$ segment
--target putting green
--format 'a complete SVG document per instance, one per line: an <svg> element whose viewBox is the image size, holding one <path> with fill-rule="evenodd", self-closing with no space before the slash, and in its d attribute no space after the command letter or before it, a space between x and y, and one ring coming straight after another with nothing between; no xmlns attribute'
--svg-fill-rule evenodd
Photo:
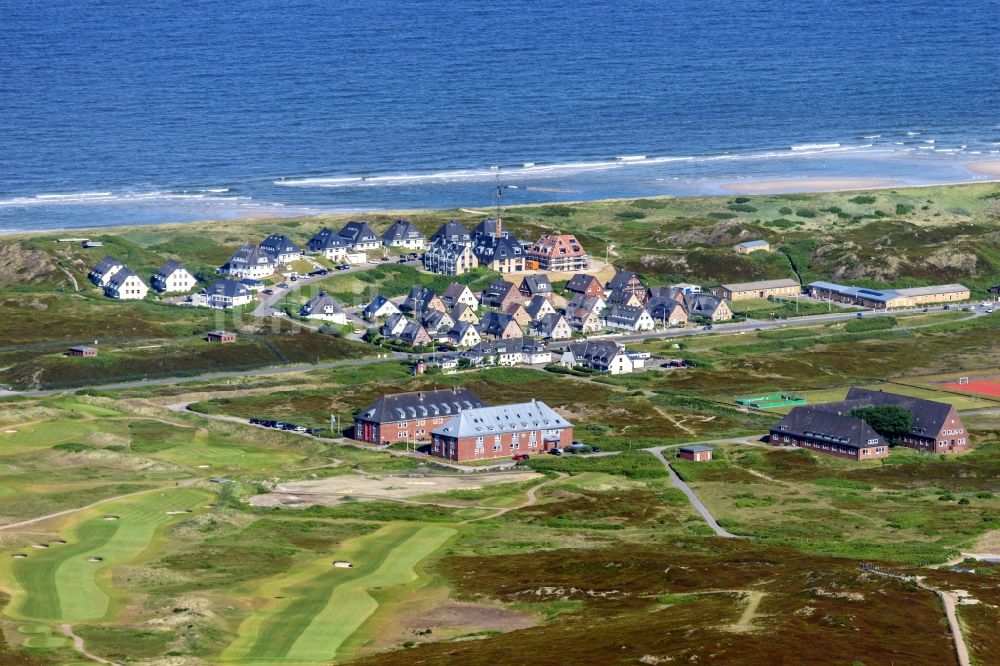
<svg viewBox="0 0 1000 666"><path fill-rule="evenodd" d="M4 613L12 618L58 622L74 622L102 619L109 613L111 598L106 590L110 583L105 575L112 566L136 560L150 549L161 526L188 514L168 515L169 510L198 509L212 496L206 492L192 489L170 489L115 501L110 501L81 515L81 519L61 535L68 543L43 549L27 549L28 558L3 561L0 571L12 598ZM118 520L105 520L105 514L118 516Z"/></svg>
<svg viewBox="0 0 1000 666"><path fill-rule="evenodd" d="M105 407L91 404L69 399L55 401L53 405L62 409L73 412L87 415L98 416L120 416L124 413Z"/></svg>
<svg viewBox="0 0 1000 666"><path fill-rule="evenodd" d="M125 425L111 421L102 422L81 420L53 420L26 427L16 427L17 432L12 433L0 432L0 456L4 457L21 454L39 448L48 448L58 444L73 441L85 441L88 436L95 432L108 432L127 436Z"/></svg>
<svg viewBox="0 0 1000 666"><path fill-rule="evenodd" d="M250 663L262 662L327 663L336 657L342 645L378 609L378 602L370 595L369 590L407 584L419 578L415 570L419 563L443 545L456 532L453 528L406 523L393 523L372 534L348 542L338 552L314 561L294 574L273 579L257 590L261 596L280 597L245 620L238 630L239 638L223 652L222 661ZM355 566L349 569L334 568L333 560L348 560Z"/></svg>

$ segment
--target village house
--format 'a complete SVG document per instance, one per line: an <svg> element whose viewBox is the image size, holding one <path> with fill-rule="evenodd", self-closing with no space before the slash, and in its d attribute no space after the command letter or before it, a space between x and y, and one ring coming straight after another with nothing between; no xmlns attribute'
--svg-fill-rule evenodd
<svg viewBox="0 0 1000 666"><path fill-rule="evenodd" d="M388 316L380 327L379 331L382 336L388 338L397 338L405 330L406 326L412 323L406 316L398 312Z"/></svg>
<svg viewBox="0 0 1000 666"><path fill-rule="evenodd" d="M573 425L542 402L533 400L529 402L463 410L446 424L432 429L431 455L454 461L461 461L503 457L521 454L533 454L567 447L573 442Z"/></svg>
<svg viewBox="0 0 1000 666"><path fill-rule="evenodd" d="M568 272L586 270L589 266L589 257L576 237L570 234L545 234L527 252L527 259L533 263L533 268L549 271Z"/></svg>
<svg viewBox="0 0 1000 666"><path fill-rule="evenodd" d="M464 304L474 310L479 307L479 301L468 286L453 281L444 292L441 297L445 307L451 309L460 304Z"/></svg>
<svg viewBox="0 0 1000 666"><path fill-rule="evenodd" d="M603 330L603 323L602 314L605 309L605 304L602 298L596 296L592 297L577 295L567 305L565 311L567 321L571 328L582 333L597 332Z"/></svg>
<svg viewBox="0 0 1000 666"><path fill-rule="evenodd" d="M544 295L535 295L523 306L531 321L537 321L547 314L555 313L556 311L549 300Z"/></svg>
<svg viewBox="0 0 1000 666"><path fill-rule="evenodd" d="M604 319L606 327L616 329L630 331L649 331L655 329L655 322L643 306L631 306L614 303L604 312Z"/></svg>
<svg viewBox="0 0 1000 666"><path fill-rule="evenodd" d="M533 329L537 335L546 340L563 340L572 338L572 330L564 315L557 313L549 313L544 315L534 324Z"/></svg>
<svg viewBox="0 0 1000 666"><path fill-rule="evenodd" d="M407 220L399 219L394 222L386 231L382 237L382 243L386 247L402 248L415 251L423 249L425 245L425 235Z"/></svg>
<svg viewBox="0 0 1000 666"><path fill-rule="evenodd" d="M98 287L106 287L108 283L115 273L125 268L125 263L111 256L107 256L92 269L88 274L88 279Z"/></svg>
<svg viewBox="0 0 1000 666"><path fill-rule="evenodd" d="M521 328L511 315L501 312L489 312L482 319L478 327L480 334L483 338L506 339L518 338L523 336L523 332Z"/></svg>
<svg viewBox="0 0 1000 666"><path fill-rule="evenodd" d="M180 293L187 292L193 289L197 282L194 276L182 265L178 261L169 260L152 276L151 285L156 291L163 293Z"/></svg>
<svg viewBox="0 0 1000 666"><path fill-rule="evenodd" d="M129 268L124 267L114 273L103 289L106 297L121 300L140 300L146 297L148 293L148 287L138 275Z"/></svg>
<svg viewBox="0 0 1000 666"><path fill-rule="evenodd" d="M362 316L365 320L374 321L400 313L399 308L394 303L384 296L379 293L362 311Z"/></svg>
<svg viewBox="0 0 1000 666"><path fill-rule="evenodd" d="M684 308L683 301L679 302L673 299L655 298L651 298L647 303L646 308L653 320L663 327L675 327L688 325L688 314Z"/></svg>
<svg viewBox="0 0 1000 666"><path fill-rule="evenodd" d="M235 342L237 338L237 334L235 332L223 331L211 331L206 334L206 341L211 343L222 344L226 344Z"/></svg>
<svg viewBox="0 0 1000 666"><path fill-rule="evenodd" d="M512 303L503 311L507 314L511 315L517 323L522 329L526 328L533 320L532 316L528 312L525 308L523 303Z"/></svg>
<svg viewBox="0 0 1000 666"><path fill-rule="evenodd" d="M645 293L639 295L633 291L625 289L621 289L612 292L606 296L605 300L608 306L616 304L621 305L625 305L631 307L642 307L645 301Z"/></svg>
<svg viewBox="0 0 1000 666"><path fill-rule="evenodd" d="M230 279L223 278L216 281L205 290L206 305L213 308L224 309L245 305L253 301L253 295L249 289L241 283Z"/></svg>
<svg viewBox="0 0 1000 666"><path fill-rule="evenodd" d="M300 308L300 316L309 319L318 319L342 325L347 325L347 316L339 303L325 291L321 291L320 293L312 298Z"/></svg>
<svg viewBox="0 0 1000 666"><path fill-rule="evenodd" d="M222 270L237 279L244 278L259 279L273 275L275 271L275 260L271 255L256 245L245 243L234 253Z"/></svg>
<svg viewBox="0 0 1000 666"><path fill-rule="evenodd" d="M479 243L485 238L497 237L512 238L510 232L503 230L501 221L494 217L487 217L480 222L472 231L470 235L473 244Z"/></svg>
<svg viewBox="0 0 1000 666"><path fill-rule="evenodd" d="M541 296L546 299L550 299L553 294L552 284L546 275L542 274L538 275L525 275L518 289L527 300L535 296Z"/></svg>
<svg viewBox="0 0 1000 666"><path fill-rule="evenodd" d="M702 445L685 445L678 449L677 457L686 460L698 462L706 462L712 460L714 450L713 447Z"/></svg>
<svg viewBox="0 0 1000 666"><path fill-rule="evenodd" d="M734 252L738 254L747 255L757 251L770 252L770 246L768 242L764 240L753 240L735 244L733 247Z"/></svg>
<svg viewBox="0 0 1000 666"><path fill-rule="evenodd" d="M636 273L622 269L618 269L613 277L605 286L605 293L610 294L618 291L633 293L641 299L645 296L646 288Z"/></svg>
<svg viewBox="0 0 1000 666"><path fill-rule="evenodd" d="M769 439L772 446L794 446L832 455L860 460L884 458L890 454L888 444L866 423L860 419L818 406L796 406L771 428Z"/></svg>
<svg viewBox="0 0 1000 666"><path fill-rule="evenodd" d="M468 245L472 244L471 234L466 227L454 220L451 220L440 227L429 239L433 242L442 239L449 244Z"/></svg>
<svg viewBox="0 0 1000 666"><path fill-rule="evenodd" d="M382 395L372 404L354 417L354 439L375 444L385 445L405 441L428 441L432 429L447 422L454 416L465 410L481 407L486 403L469 390L457 387L448 389Z"/></svg>
<svg viewBox="0 0 1000 666"><path fill-rule="evenodd" d="M380 237L374 231L366 222L356 221L348 221L337 234L344 239L355 252L365 252L379 249L382 244Z"/></svg>
<svg viewBox="0 0 1000 666"><path fill-rule="evenodd" d="M484 340L463 354L474 366L485 365L509 366L522 365L544 365L550 363L552 359L552 353L540 341L529 338L513 338L505 340Z"/></svg>
<svg viewBox="0 0 1000 666"><path fill-rule="evenodd" d="M596 340L570 343L560 359L560 364L570 368L580 366L612 374L624 374L633 372L635 363L628 355L623 346L609 340Z"/></svg>
<svg viewBox="0 0 1000 666"><path fill-rule="evenodd" d="M427 332L432 338L443 341L447 340L449 332L456 323L448 313L434 309L424 311L420 319L422 325Z"/></svg>
<svg viewBox="0 0 1000 666"><path fill-rule="evenodd" d="M604 288L596 277L592 275L579 273L572 276L567 283L565 290L570 293L593 297L603 297L605 293Z"/></svg>
<svg viewBox="0 0 1000 666"><path fill-rule="evenodd" d="M480 302L483 307L489 307L504 310L512 304L521 303L525 301L524 297L514 284L501 278L494 281L483 290L480 297Z"/></svg>
<svg viewBox="0 0 1000 666"><path fill-rule="evenodd" d="M447 310L441 298L430 288L417 285L411 286L411 288L405 300L400 306L400 311L407 313L417 313L421 314L429 310L437 310L444 312Z"/></svg>
<svg viewBox="0 0 1000 666"><path fill-rule="evenodd" d="M309 252L316 253L331 261L340 262L347 260L350 249L350 245L348 241L340 236L332 230L328 228L323 228L310 239L307 244L307 248Z"/></svg>
<svg viewBox="0 0 1000 666"><path fill-rule="evenodd" d="M260 243L259 247L273 257L276 263L281 264L289 264L302 258L302 249L285 235L271 234Z"/></svg>
<svg viewBox="0 0 1000 666"><path fill-rule="evenodd" d="M733 314L725 300L708 294L693 294L685 297L685 305L689 317L700 317L715 322L728 321L732 319Z"/></svg>
<svg viewBox="0 0 1000 666"><path fill-rule="evenodd" d="M473 252L470 244L450 242L445 236L439 236L432 241L424 253L422 262L425 269L430 272L443 275L461 275L478 267L478 260Z"/></svg>
<svg viewBox="0 0 1000 666"><path fill-rule="evenodd" d="M672 288L679 289L682 293L686 295L695 294L699 294L703 291L701 286L689 283L678 283L670 286Z"/></svg>
<svg viewBox="0 0 1000 666"><path fill-rule="evenodd" d="M970 289L960 284L949 284L923 287L879 290L875 289L852 287L821 281L817 281L806 286L811 297L865 307L886 309L912 307L922 305L959 302L969 300L971 296Z"/></svg>
<svg viewBox="0 0 1000 666"><path fill-rule="evenodd" d="M913 422L913 429L894 443L911 448L936 453L958 452L967 450L969 445L968 434L961 419L953 405L946 403L881 391L852 387L848 391L844 404L851 407L870 405L895 405L903 408L910 412Z"/></svg>
<svg viewBox="0 0 1000 666"><path fill-rule="evenodd" d="M483 266L502 274L520 272L525 270L525 261L524 250L519 241L511 236L504 235L502 236L480 236L474 241L473 252L476 257L479 266Z"/></svg>
<svg viewBox="0 0 1000 666"><path fill-rule="evenodd" d="M468 305L463 303L459 303L452 308L450 314L455 321L462 321L474 325L478 325L480 322L480 318L474 309Z"/></svg>
<svg viewBox="0 0 1000 666"><path fill-rule="evenodd" d="M710 293L714 296L725 300L734 301L757 299L765 299L771 297L792 297L802 293L802 288L796 280L790 279L777 279L742 283L723 284L711 288Z"/></svg>
<svg viewBox="0 0 1000 666"><path fill-rule="evenodd" d="M448 332L448 338L456 347L471 347L480 343L482 338L478 330L474 324L462 321L456 321L452 327Z"/></svg>
<svg viewBox="0 0 1000 666"><path fill-rule="evenodd" d="M408 322L401 332L398 334L397 339L404 344L415 347L422 346L432 343L432 339L430 335L421 323L417 322Z"/></svg>
<svg viewBox="0 0 1000 666"><path fill-rule="evenodd" d="M686 291L678 285L673 286L665 286L651 287L647 289L646 298L646 302L649 303L655 300L672 300L677 302L683 304L685 294L700 293L700 289L696 292Z"/></svg>

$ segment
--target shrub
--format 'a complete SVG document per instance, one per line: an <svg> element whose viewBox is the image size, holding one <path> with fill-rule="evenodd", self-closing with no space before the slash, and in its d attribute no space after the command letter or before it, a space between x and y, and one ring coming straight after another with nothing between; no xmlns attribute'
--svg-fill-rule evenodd
<svg viewBox="0 0 1000 666"><path fill-rule="evenodd" d="M896 326L898 322L894 317L873 317L875 318L859 319L852 320L845 325L844 330L849 333L870 332L870 331L887 330Z"/></svg>
<svg viewBox="0 0 1000 666"><path fill-rule="evenodd" d="M749 203L752 200L748 197L742 196L738 197L736 197L733 201L734 203L739 204Z"/></svg>
<svg viewBox="0 0 1000 666"><path fill-rule="evenodd" d="M876 202L876 197L869 195L860 195L850 199L849 201L854 204L863 205L872 204Z"/></svg>
<svg viewBox="0 0 1000 666"><path fill-rule="evenodd" d="M757 211L757 208L751 205L745 204L732 204L726 207L731 211L751 213Z"/></svg>
<svg viewBox="0 0 1000 666"><path fill-rule="evenodd" d="M910 205L900 203L896 205L896 215L905 215L914 211L914 207Z"/></svg>
<svg viewBox="0 0 1000 666"><path fill-rule="evenodd" d="M619 212L614 215L614 218L620 221L627 221L644 219L647 215L643 211L628 210Z"/></svg>
<svg viewBox="0 0 1000 666"><path fill-rule="evenodd" d="M816 212L810 209L806 209L797 209L794 214L799 217L808 218L814 218L818 215Z"/></svg>
<svg viewBox="0 0 1000 666"><path fill-rule="evenodd" d="M782 215L790 215L794 212L793 211L790 207L786 206L782 206L779 210L778 212Z"/></svg>

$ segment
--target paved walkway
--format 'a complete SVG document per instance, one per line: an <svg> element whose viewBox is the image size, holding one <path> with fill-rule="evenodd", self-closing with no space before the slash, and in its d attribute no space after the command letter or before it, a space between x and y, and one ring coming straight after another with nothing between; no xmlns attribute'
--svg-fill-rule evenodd
<svg viewBox="0 0 1000 666"><path fill-rule="evenodd" d="M714 517L708 509L700 500L689 486L678 476L662 453L664 448L675 448L673 447L657 447L648 449L664 466L669 474L672 487L679 489L686 495L695 509L703 518L709 526L718 536L726 538L743 538L729 532L720 526Z"/></svg>

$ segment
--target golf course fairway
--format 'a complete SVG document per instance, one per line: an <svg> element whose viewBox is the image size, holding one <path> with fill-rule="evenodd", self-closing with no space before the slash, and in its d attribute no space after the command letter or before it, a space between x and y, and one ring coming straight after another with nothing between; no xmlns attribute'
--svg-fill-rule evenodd
<svg viewBox="0 0 1000 666"><path fill-rule="evenodd" d="M105 589L111 586L104 575L112 566L133 561L152 549L154 539L163 526L188 514L168 515L168 511L194 511L213 496L203 491L173 488L100 504L98 508L79 513L78 520L60 534L66 544L51 544L46 548L21 549L29 556L23 559L8 559L1 564L4 583L12 598L5 611L6 615L17 619L66 623L102 619L109 613L111 598ZM107 520L105 516L116 516L115 520Z"/></svg>
<svg viewBox="0 0 1000 666"><path fill-rule="evenodd" d="M457 531L451 528L407 523L393 523L372 534L349 541L337 552L316 560L293 574L272 579L257 590L262 597L280 597L254 613L240 626L238 639L225 650L221 659L227 662L250 663L282 662L291 663L329 663L343 644L378 609L378 603L368 592L372 589L407 584L419 578L415 570L419 563L443 545ZM333 560L345 560L354 564L351 569L334 568Z"/></svg>

